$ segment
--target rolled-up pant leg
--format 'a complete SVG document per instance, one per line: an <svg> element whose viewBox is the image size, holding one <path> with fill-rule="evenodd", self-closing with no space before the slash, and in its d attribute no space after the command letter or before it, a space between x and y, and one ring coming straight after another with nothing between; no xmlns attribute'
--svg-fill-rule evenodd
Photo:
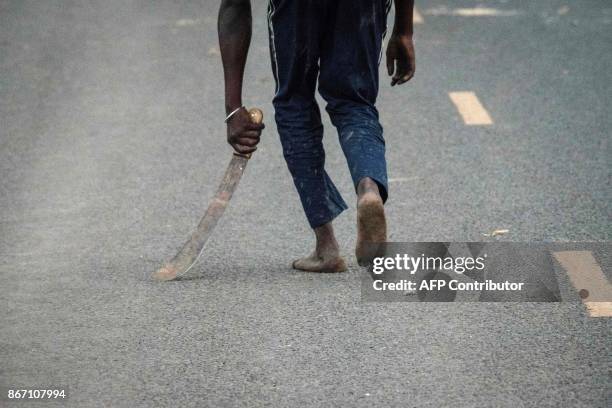
<svg viewBox="0 0 612 408"><path fill-rule="evenodd" d="M276 121L285 159L300 197L301 202L310 225L315 228L332 220L348 207L324 169L325 154L322 142L323 130L319 109L314 96L319 68L320 41L325 22L323 19L327 9L326 1L271 0L269 4L269 26L272 66L277 85L276 94L273 101Z"/></svg>
<svg viewBox="0 0 612 408"><path fill-rule="evenodd" d="M388 194L388 185L385 156L385 144L377 110L375 106L379 85L379 77L378 73L383 39L386 29L386 22L391 0L337 0L337 7L330 18L331 23L321 44L319 91L327 102L326 109L330 115L332 122L337 129L341 146L346 157L355 188L361 179L369 177L376 181L379 186L382 198L386 201Z"/></svg>

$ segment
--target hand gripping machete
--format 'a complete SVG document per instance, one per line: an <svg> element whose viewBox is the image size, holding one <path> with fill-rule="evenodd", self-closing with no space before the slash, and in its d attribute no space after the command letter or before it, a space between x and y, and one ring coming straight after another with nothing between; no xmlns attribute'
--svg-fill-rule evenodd
<svg viewBox="0 0 612 408"><path fill-rule="evenodd" d="M205 244L211 235L218 221L222 216L231 199L233 194L237 187L251 154L242 154L234 152L228 167L215 195L195 230L187 241L173 258L153 274L153 278L159 281L168 281L176 279L188 272L197 262L202 254ZM261 123L263 119L263 114L260 109L254 108L249 110L250 119L255 123Z"/></svg>

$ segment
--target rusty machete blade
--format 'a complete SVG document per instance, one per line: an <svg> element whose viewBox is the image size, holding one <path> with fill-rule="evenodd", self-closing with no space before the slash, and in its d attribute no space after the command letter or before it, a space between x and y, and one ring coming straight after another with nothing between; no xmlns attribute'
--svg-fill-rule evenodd
<svg viewBox="0 0 612 408"><path fill-rule="evenodd" d="M251 155L242 155L234 153L228 166L222 181L214 197L200 221L196 229L191 236L172 260L167 263L153 274L153 278L159 281L168 281L176 279L188 272L198 261L203 251L205 245L212 233L218 221L222 216L231 199L233 194L237 187ZM263 118L261 111L257 109L251 109L249 112L253 121L259 124Z"/></svg>

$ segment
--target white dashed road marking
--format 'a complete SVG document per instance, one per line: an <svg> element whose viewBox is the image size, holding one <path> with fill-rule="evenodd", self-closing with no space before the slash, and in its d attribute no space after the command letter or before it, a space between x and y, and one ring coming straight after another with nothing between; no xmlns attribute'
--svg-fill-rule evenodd
<svg viewBox="0 0 612 408"><path fill-rule="evenodd" d="M415 6L413 9L413 23L416 24L423 24L424 22L424 20L421 14Z"/></svg>
<svg viewBox="0 0 612 408"><path fill-rule="evenodd" d="M425 10L423 14L434 16L450 16L473 17L499 17L516 16L522 13L517 10L507 10L485 7L463 8L457 8L453 9L442 6L442 7L433 8Z"/></svg>
<svg viewBox="0 0 612 408"><path fill-rule="evenodd" d="M466 92L450 92L449 97L456 107L459 113L462 117L466 125L476 126L481 125L491 125L493 122L489 114L480 101L474 92L464 91Z"/></svg>
<svg viewBox="0 0 612 408"><path fill-rule="evenodd" d="M561 251L552 254L566 271L573 285L577 290L591 317L612 317L612 286L608 281L601 268L590 251Z"/></svg>

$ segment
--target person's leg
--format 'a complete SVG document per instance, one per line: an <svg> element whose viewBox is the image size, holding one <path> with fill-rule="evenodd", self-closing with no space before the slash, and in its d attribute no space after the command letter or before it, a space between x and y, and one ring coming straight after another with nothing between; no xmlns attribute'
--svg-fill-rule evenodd
<svg viewBox="0 0 612 408"><path fill-rule="evenodd" d="M386 28L386 19L391 1L379 0L338 0L331 28L325 34L326 38L322 43L319 85L319 91L327 102L327 110L338 131L340 142L347 161L358 197L357 205L358 215L358 235L356 253L359 264L368 263L366 251L367 242L386 242L386 223L383 205L387 198L388 188L385 155L385 143L375 103L378 92L378 68L380 60L382 43Z"/></svg>
<svg viewBox="0 0 612 408"><path fill-rule="evenodd" d="M313 254L293 263L294 268L307 271L330 272L346 270L344 262L339 255L339 251L331 223L334 218L348 207L324 169L325 155L322 142L323 132L319 110L314 95L319 68L319 43L320 35L318 22L325 9L310 2L287 0L271 0L269 10L269 25L272 66L277 86L273 103L275 110L275 117L284 155L310 226L314 229L317 243Z"/></svg>
<svg viewBox="0 0 612 408"><path fill-rule="evenodd" d="M384 201L381 195L379 185L376 181L369 177L363 177L358 184L357 191L358 196L357 205L357 240L355 254L359 265L368 265L377 252L378 248L372 243L381 243L386 242L387 236L387 230L386 219L384 209Z"/></svg>
<svg viewBox="0 0 612 408"><path fill-rule="evenodd" d="M293 262L293 268L304 271L313 272L341 272L347 270L345 260L339 254L339 247L334 234L332 222L327 223L314 229L316 240L315 250L308 256L298 259Z"/></svg>

